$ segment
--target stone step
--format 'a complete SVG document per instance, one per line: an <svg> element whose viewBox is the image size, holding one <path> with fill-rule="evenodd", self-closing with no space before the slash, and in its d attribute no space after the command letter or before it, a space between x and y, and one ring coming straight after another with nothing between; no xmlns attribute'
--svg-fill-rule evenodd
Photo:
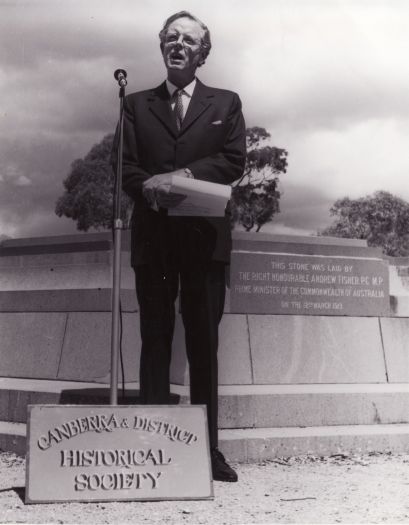
<svg viewBox="0 0 409 525"><path fill-rule="evenodd" d="M387 425L354 425L332 426L297 428L279 428L222 430L219 435L221 449L230 461L245 462L259 462L281 457L299 456L308 454L322 456L328 456L336 454L364 454L374 452L409 453L409 424L389 424Z"/></svg>
<svg viewBox="0 0 409 525"><path fill-rule="evenodd" d="M219 390L219 427L224 429L245 428L310 427L344 425L369 425L409 423L409 384L386 384L249 385L240 385L236 386L220 385ZM34 404L109 404L109 386L72 381L60 381L2 378L0 382L0 421L26 423L27 405ZM118 401L122 404L138 404L138 383L128 383L126 387L124 400L120 389ZM173 402L188 402L188 386L172 385Z"/></svg>
<svg viewBox="0 0 409 525"><path fill-rule="evenodd" d="M335 454L363 454L375 452L409 453L409 424L391 424L387 425L354 425L332 426L298 428L294 427L251 429L227 429L219 431L219 447L230 461L239 462L259 462L279 458L305 455L328 456ZM26 424L0 422L0 450L17 453L23 457L26 452Z"/></svg>
<svg viewBox="0 0 409 525"><path fill-rule="evenodd" d="M303 427L343 425L357 425L409 423L409 384L380 384L296 385L243 385L235 387L221 387L219 401L219 424L221 428Z"/></svg>
<svg viewBox="0 0 409 525"><path fill-rule="evenodd" d="M26 450L26 423L13 423L2 421L0 421L0 451L10 452L15 453L21 456L25 456Z"/></svg>

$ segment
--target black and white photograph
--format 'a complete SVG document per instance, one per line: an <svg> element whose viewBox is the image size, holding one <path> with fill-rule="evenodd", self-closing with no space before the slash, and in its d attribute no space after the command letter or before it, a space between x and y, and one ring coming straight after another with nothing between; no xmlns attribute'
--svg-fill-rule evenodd
<svg viewBox="0 0 409 525"><path fill-rule="evenodd" d="M121 0L0 0L0 505L0 523L89 524L103 523L248 525L286 523L409 523L409 66L409 4L403 0Z"/></svg>

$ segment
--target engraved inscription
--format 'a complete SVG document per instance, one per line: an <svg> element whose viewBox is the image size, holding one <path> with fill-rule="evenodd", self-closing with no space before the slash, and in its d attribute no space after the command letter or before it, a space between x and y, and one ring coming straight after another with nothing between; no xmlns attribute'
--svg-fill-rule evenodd
<svg viewBox="0 0 409 525"><path fill-rule="evenodd" d="M85 449L87 450L60 450L60 468L87 468L94 469L100 467L113 467L131 469L135 467L156 466L166 466L171 464L172 460L163 449L155 450L151 449L123 450L119 449L105 450ZM74 490L78 491L91 490L102 490L140 489L145 485L152 489L157 489L159 477L163 475L163 471L126 472L120 471L105 473L81 473L74 476Z"/></svg>
<svg viewBox="0 0 409 525"><path fill-rule="evenodd" d="M75 491L83 491L87 490L91 491L104 490L117 490L140 489L144 488L153 489L158 489L158 480L162 474L162 472L130 473L118 472L120 473L93 474L89 475L85 474L80 474L75 477Z"/></svg>
<svg viewBox="0 0 409 525"><path fill-rule="evenodd" d="M380 260L351 259L319 256L241 252L232 252L231 297L232 311L262 313L295 313L348 315L351 311L355 315L375 315L388 307L389 297L387 266ZM366 306L360 314L360 305Z"/></svg>
<svg viewBox="0 0 409 525"><path fill-rule="evenodd" d="M107 415L102 414L83 417L68 421L40 436L37 442L38 447L42 450L46 450L52 446L73 437L86 432L111 432L116 429L130 429L129 418L118 419L114 414ZM164 436L172 441L178 441L189 445L198 440L197 435L174 424L164 421L152 419L135 415L133 419L132 429L136 430L140 430Z"/></svg>
<svg viewBox="0 0 409 525"><path fill-rule="evenodd" d="M61 460L60 467L92 467L111 466L130 468L134 466L145 466L146 464L159 465L166 465L171 463L172 459L168 457L163 449L155 451L151 449L127 450L96 450L88 449L84 450L60 450Z"/></svg>

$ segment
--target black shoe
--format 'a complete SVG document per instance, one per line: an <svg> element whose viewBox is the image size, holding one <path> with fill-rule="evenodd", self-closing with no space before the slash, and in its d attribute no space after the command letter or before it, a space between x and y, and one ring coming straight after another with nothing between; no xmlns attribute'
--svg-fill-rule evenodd
<svg viewBox="0 0 409 525"><path fill-rule="evenodd" d="M222 453L216 448L211 448L211 459L213 479L216 481L231 482L237 482L238 478L237 474L227 463Z"/></svg>

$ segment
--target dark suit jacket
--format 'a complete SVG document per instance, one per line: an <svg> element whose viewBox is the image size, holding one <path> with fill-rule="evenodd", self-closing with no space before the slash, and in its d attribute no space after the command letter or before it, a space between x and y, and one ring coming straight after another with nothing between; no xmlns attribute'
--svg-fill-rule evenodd
<svg viewBox="0 0 409 525"><path fill-rule="evenodd" d="M170 104L168 91L165 83L154 89L130 94L125 98L124 105L123 186L124 191L133 198L135 204L132 222L132 240L131 249L133 266L150 262L152 247L158 232L157 220L160 214L151 210L142 195L142 185L150 176L188 167L196 179L204 180L223 184L230 184L242 175L245 163L245 125L241 110L241 103L238 95L230 91L207 87L198 80L180 131L178 132ZM227 216L223 218L213 218L165 217L166 221L183 225L186 244L193 238L192 245L195 251L194 232L200 232L197 242L207 244L203 252L214 260L228 261L231 247L230 222Z"/></svg>

